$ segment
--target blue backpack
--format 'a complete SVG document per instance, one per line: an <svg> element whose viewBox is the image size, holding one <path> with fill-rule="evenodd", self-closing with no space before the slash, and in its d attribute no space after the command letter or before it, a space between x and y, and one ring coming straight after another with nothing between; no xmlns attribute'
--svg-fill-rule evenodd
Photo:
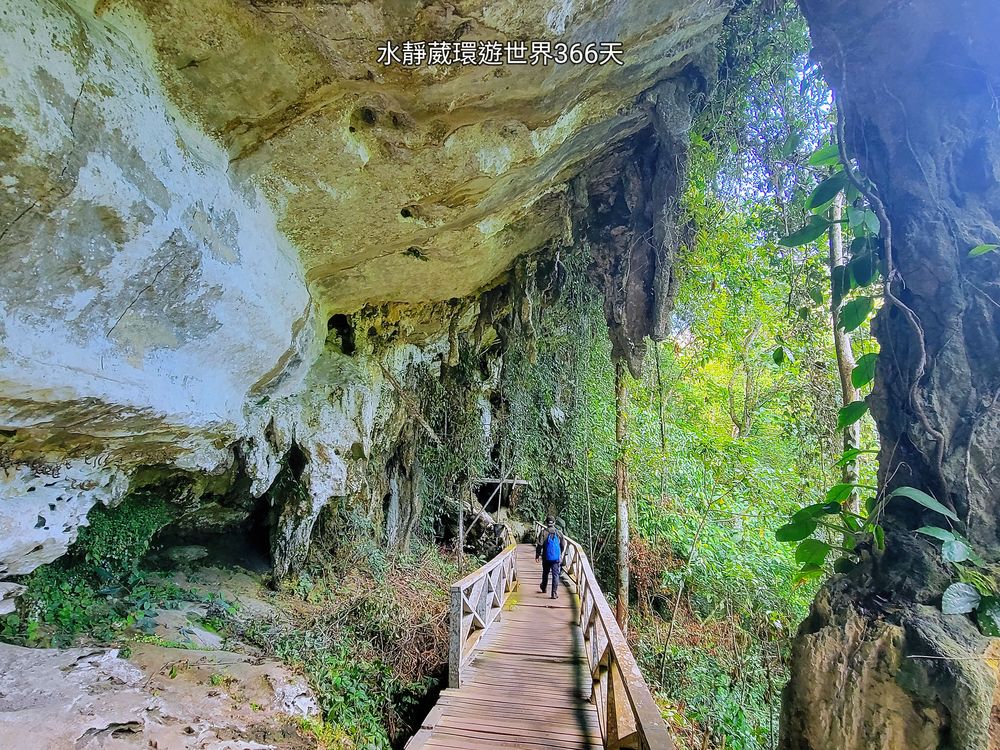
<svg viewBox="0 0 1000 750"><path fill-rule="evenodd" d="M545 559L548 561L557 561L561 559L561 544L558 534L550 532L545 541Z"/></svg>

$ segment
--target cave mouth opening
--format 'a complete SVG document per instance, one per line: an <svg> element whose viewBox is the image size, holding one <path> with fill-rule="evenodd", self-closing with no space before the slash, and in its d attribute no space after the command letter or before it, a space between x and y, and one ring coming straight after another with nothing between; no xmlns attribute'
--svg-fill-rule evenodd
<svg viewBox="0 0 1000 750"><path fill-rule="evenodd" d="M327 325L328 331L336 334L340 341L340 348L342 353L347 356L353 356L356 351L356 342L354 326L349 316L341 313L332 315L328 320Z"/></svg>
<svg viewBox="0 0 1000 750"><path fill-rule="evenodd" d="M272 569L272 509L267 495L255 500L249 511L241 518L235 517L230 521L224 518L226 512L221 509L219 523L185 523L183 518L163 528L157 533L143 562L145 567L171 570L193 563L200 567L234 567L260 574L269 574Z"/></svg>

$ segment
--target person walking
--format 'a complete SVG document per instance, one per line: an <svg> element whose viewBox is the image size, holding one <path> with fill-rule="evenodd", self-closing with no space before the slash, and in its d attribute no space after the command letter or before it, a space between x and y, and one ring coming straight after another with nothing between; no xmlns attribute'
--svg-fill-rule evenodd
<svg viewBox="0 0 1000 750"><path fill-rule="evenodd" d="M545 593L549 576L551 575L551 599L558 599L558 591L561 557L565 542L565 537L556 527L554 518L550 516L546 521L546 527L540 531L536 543L536 562L542 560L542 578L539 593Z"/></svg>

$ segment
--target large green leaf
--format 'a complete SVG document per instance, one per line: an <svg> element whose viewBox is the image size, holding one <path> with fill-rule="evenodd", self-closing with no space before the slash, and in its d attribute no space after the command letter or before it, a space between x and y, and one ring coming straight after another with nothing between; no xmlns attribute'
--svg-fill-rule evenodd
<svg viewBox="0 0 1000 750"><path fill-rule="evenodd" d="M778 347L773 351L772 356L773 361L777 364L780 365L786 362L794 362L795 359L791 351L782 345Z"/></svg>
<svg viewBox="0 0 1000 750"><path fill-rule="evenodd" d="M843 171L839 171L821 182L811 193L805 205L806 209L814 211L824 206L834 199L838 193L846 187L848 180L847 176Z"/></svg>
<svg viewBox="0 0 1000 750"><path fill-rule="evenodd" d="M852 371L851 376L852 385L856 388L861 388L869 383L874 379L875 373L875 369L878 357L878 353L869 353L860 357Z"/></svg>
<svg viewBox="0 0 1000 750"><path fill-rule="evenodd" d="M793 132L779 149L780 155L787 158L796 152L802 140L802 135L798 132Z"/></svg>
<svg viewBox="0 0 1000 750"><path fill-rule="evenodd" d="M934 511L958 523L959 519L955 513L931 496L915 488L907 486L895 488L890 495L890 499L899 496L906 497L929 509Z"/></svg>
<svg viewBox="0 0 1000 750"><path fill-rule="evenodd" d="M956 535L952 532L938 527L925 526L915 530L919 533L944 541L950 541L956 539Z"/></svg>
<svg viewBox="0 0 1000 750"><path fill-rule="evenodd" d="M977 608L976 614L976 618L981 630L985 635L993 637L1000 637L1000 598L993 596L988 596L982 598Z"/></svg>
<svg viewBox="0 0 1000 750"><path fill-rule="evenodd" d="M791 516L790 523L794 524L812 519L822 515L833 515L841 512L841 506L839 502L824 502L810 505L804 507Z"/></svg>
<svg viewBox="0 0 1000 750"><path fill-rule="evenodd" d="M877 453L877 451L871 450L864 450L857 448L850 448L845 451L834 465L836 467L842 467L855 460L862 454L872 454Z"/></svg>
<svg viewBox="0 0 1000 750"><path fill-rule="evenodd" d="M795 556L798 563L804 565L822 565L826 558L832 548L830 544L817 539L806 539L797 546Z"/></svg>
<svg viewBox="0 0 1000 750"><path fill-rule="evenodd" d="M810 518L806 518L797 521L793 521L778 528L775 532L775 537L778 542L795 542L800 541L810 536L817 529L817 523L815 519Z"/></svg>
<svg viewBox="0 0 1000 750"><path fill-rule="evenodd" d="M808 564L803 566L796 576L795 583L796 585L804 583L820 578L824 574L824 570L821 566L813 564Z"/></svg>
<svg viewBox="0 0 1000 750"><path fill-rule="evenodd" d="M780 239L779 244L786 247L796 247L807 244L814 241L823 235L827 231L830 226L830 222L819 216L813 215L807 224L798 230L787 236Z"/></svg>
<svg viewBox="0 0 1000 750"><path fill-rule="evenodd" d="M842 298L848 294L851 290L851 276L846 265L837 265L831 271L831 285L832 289L836 290L836 294Z"/></svg>
<svg viewBox="0 0 1000 750"><path fill-rule="evenodd" d="M860 420L868 410L868 405L863 401L855 401L845 406L839 410L836 430L840 430Z"/></svg>
<svg viewBox="0 0 1000 750"><path fill-rule="evenodd" d="M808 160L808 164L815 167L830 166L840 163L839 147L835 144L829 144L819 148L811 154Z"/></svg>
<svg viewBox="0 0 1000 750"><path fill-rule="evenodd" d="M868 296L864 296L850 301L843 306L840 312L839 321L840 326L848 333L858 328L867 318L874 306L874 301L872 297Z"/></svg>
<svg viewBox="0 0 1000 750"><path fill-rule="evenodd" d="M971 554L971 549L962 539L952 539L944 542L942 548L942 556L945 561L955 563L963 562L969 559Z"/></svg>
<svg viewBox="0 0 1000 750"><path fill-rule="evenodd" d="M824 300L822 291L818 288L814 288L809 290L809 295L813 302L819 305L823 304Z"/></svg>
<svg viewBox="0 0 1000 750"><path fill-rule="evenodd" d="M880 222L876 214L870 210L866 210L864 221L864 226L874 235L879 235L881 227Z"/></svg>
<svg viewBox="0 0 1000 750"><path fill-rule="evenodd" d="M1000 248L1000 244L988 243L984 243L976 246L969 251L968 258L977 257L996 250Z"/></svg>
<svg viewBox="0 0 1000 750"><path fill-rule="evenodd" d="M874 255L870 253L864 253L853 258L848 264L848 269L853 282L853 286L857 288L862 288L870 285L879 277L879 271L877 261Z"/></svg>
<svg viewBox="0 0 1000 750"><path fill-rule="evenodd" d="M884 551L886 547L885 540L885 533L884 528L880 525L875 525L873 528L873 537L876 548L880 551Z"/></svg>
<svg viewBox="0 0 1000 750"><path fill-rule="evenodd" d="M952 583L945 591L942 597L942 613L947 614L965 614L973 611L980 604L981 596L974 587L966 583Z"/></svg>
<svg viewBox="0 0 1000 750"><path fill-rule="evenodd" d="M849 497L855 488L855 484L844 483L833 485L827 492L826 497L827 502L840 503Z"/></svg>

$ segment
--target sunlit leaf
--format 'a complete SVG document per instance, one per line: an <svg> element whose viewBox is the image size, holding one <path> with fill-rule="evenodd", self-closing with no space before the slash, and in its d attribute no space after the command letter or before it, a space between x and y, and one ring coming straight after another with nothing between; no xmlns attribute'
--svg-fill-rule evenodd
<svg viewBox="0 0 1000 750"><path fill-rule="evenodd" d="M942 613L947 614L966 614L973 611L980 603L982 598L978 591L969 583L952 583L945 591L942 597Z"/></svg>
<svg viewBox="0 0 1000 750"><path fill-rule="evenodd" d="M861 388L874 380L875 373L875 369L878 358L878 353L869 353L859 357L851 374L851 379L852 385L856 388Z"/></svg>
<svg viewBox="0 0 1000 750"><path fill-rule="evenodd" d="M824 301L823 292L818 288L814 288L809 291L809 295L813 302L814 302L818 305L822 305Z"/></svg>
<svg viewBox="0 0 1000 750"><path fill-rule="evenodd" d="M896 488L890 495L890 498L900 496L908 498L931 510L932 510L958 523L959 519L955 513L931 496L915 488L906 486Z"/></svg>
<svg viewBox="0 0 1000 750"><path fill-rule="evenodd" d="M855 401L845 406L839 410L836 430L840 430L860 420L868 411L868 405L863 401Z"/></svg>
<svg viewBox="0 0 1000 750"><path fill-rule="evenodd" d="M830 226L830 222L820 216L813 215L807 224L795 232L779 240L779 245L787 247L796 247L807 244L814 241L823 235L827 231Z"/></svg>
<svg viewBox="0 0 1000 750"><path fill-rule="evenodd" d="M877 451L869 450L864 450L857 448L852 448L844 451L844 452L839 459L834 465L836 467L842 467L855 460L862 454L866 454L877 453Z"/></svg>
<svg viewBox="0 0 1000 750"><path fill-rule="evenodd" d="M840 503L849 497L855 489L855 485L847 483L842 483L835 485L829 489L826 495L827 502Z"/></svg>
<svg viewBox="0 0 1000 750"><path fill-rule="evenodd" d="M806 564L798 573L795 582L798 585L814 580L820 577L824 574L824 569L820 566L812 564Z"/></svg>
<svg viewBox="0 0 1000 750"><path fill-rule="evenodd" d="M856 329L865 321L872 310L874 305L873 297L865 296L850 301L842 307L839 318L839 324L846 332L850 332Z"/></svg>
<svg viewBox="0 0 1000 750"><path fill-rule="evenodd" d="M886 547L885 542L885 534L884 529L880 524L873 527L873 537L876 548L880 551L884 551Z"/></svg>
<svg viewBox="0 0 1000 750"><path fill-rule="evenodd" d="M816 167L831 166L840 163L839 149L836 144L828 144L818 149L811 154L808 160L808 165Z"/></svg>
<svg viewBox="0 0 1000 750"><path fill-rule="evenodd" d="M968 256L971 258L980 256L996 250L1000 248L1000 244L990 243L984 243L976 246L969 251Z"/></svg>

